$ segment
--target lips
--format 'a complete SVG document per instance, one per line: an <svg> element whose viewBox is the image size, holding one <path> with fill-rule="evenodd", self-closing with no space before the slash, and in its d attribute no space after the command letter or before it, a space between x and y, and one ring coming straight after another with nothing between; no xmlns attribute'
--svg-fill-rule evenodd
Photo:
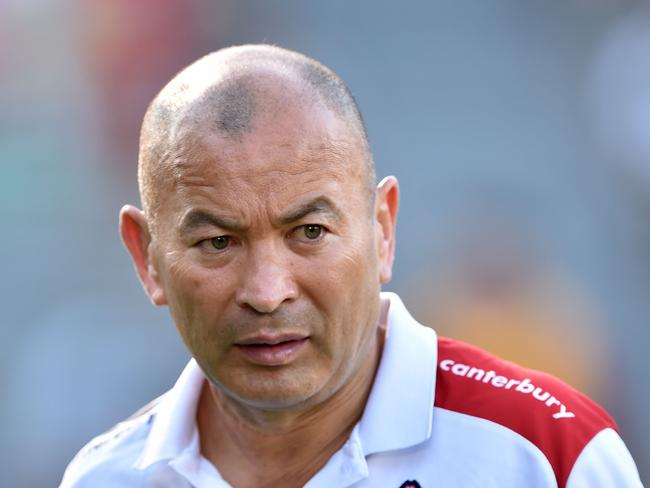
<svg viewBox="0 0 650 488"><path fill-rule="evenodd" d="M258 365L271 366L279 366L290 363L300 352L305 346L310 337L307 336L294 334L284 335L274 335L268 334L242 339L234 344L235 348L250 361Z"/></svg>

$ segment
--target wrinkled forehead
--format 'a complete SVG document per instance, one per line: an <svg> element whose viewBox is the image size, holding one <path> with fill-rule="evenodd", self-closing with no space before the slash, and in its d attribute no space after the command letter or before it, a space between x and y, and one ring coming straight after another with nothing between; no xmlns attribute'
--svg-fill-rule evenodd
<svg viewBox="0 0 650 488"><path fill-rule="evenodd" d="M146 184L142 199L149 216L155 220L164 203L176 194L191 195L190 188L205 193L208 188L218 186L221 192L236 191L246 182L255 182L267 189L302 183L297 176L310 181L311 186L322 180L335 178L340 182L345 182L350 192L362 192L367 200L375 179L370 174L364 135L349 117L343 117L297 80L275 71L257 69L255 73L232 77L212 88L196 91L190 96L191 102L177 107L169 106L171 124L158 125L159 133L151 137L158 149L143 152L155 156L147 158L152 164L143 166Z"/></svg>
<svg viewBox="0 0 650 488"><path fill-rule="evenodd" d="M234 135L215 129L207 122L199 126L189 124L186 130L180 131L175 146L175 156L169 160L165 173L167 199L174 196L179 204L188 205L202 198L208 200L216 194L233 199L246 194L271 201L289 203L293 194L297 199L302 192L317 192L320 187L346 193L352 202L355 198L367 199L364 153L357 134L333 112L322 106L286 105L282 110L258 112L251 122L251 129Z"/></svg>

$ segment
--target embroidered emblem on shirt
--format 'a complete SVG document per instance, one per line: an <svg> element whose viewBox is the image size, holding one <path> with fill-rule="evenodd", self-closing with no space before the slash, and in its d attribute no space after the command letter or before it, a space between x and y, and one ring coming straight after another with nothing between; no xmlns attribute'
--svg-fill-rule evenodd
<svg viewBox="0 0 650 488"><path fill-rule="evenodd" d="M399 487L402 488L421 488L421 485L415 480L407 480Z"/></svg>

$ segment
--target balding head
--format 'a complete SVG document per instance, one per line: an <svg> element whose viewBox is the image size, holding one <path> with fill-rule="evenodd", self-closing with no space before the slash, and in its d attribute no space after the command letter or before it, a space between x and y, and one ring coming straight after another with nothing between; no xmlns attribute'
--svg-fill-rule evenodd
<svg viewBox="0 0 650 488"><path fill-rule="evenodd" d="M262 119L295 108L328 110L345 123L362 149L366 186L372 198L375 181L374 166L362 117L353 96L342 80L328 68L307 56L280 48L266 45L249 45L223 49L205 56L183 70L163 88L150 105L145 116L141 133L139 161L139 183L145 213L154 219L160 200L159 195L165 181L174 170L182 140L185 147L192 147L192 141L214 132L229 139L241 139L254 132Z"/></svg>

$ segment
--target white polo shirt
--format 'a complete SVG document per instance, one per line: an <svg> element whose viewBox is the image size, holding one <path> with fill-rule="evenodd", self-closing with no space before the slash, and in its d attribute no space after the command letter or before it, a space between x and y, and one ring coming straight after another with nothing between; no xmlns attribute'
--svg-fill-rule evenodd
<svg viewBox="0 0 650 488"><path fill-rule="evenodd" d="M382 297L390 300L387 335L376 379L362 417L344 445L305 486L312 488L352 487L356 488L445 487L590 487L642 487L635 464L607 414L587 398L551 376L522 368L460 342L437 337L433 330L417 323L410 315L397 295L383 292ZM129 419L93 440L77 454L66 470L60 487L67 488L157 487L184 488L230 487L212 464L201 455L198 429L195 420L197 403L205 377L193 359L187 366L172 389Z"/></svg>

